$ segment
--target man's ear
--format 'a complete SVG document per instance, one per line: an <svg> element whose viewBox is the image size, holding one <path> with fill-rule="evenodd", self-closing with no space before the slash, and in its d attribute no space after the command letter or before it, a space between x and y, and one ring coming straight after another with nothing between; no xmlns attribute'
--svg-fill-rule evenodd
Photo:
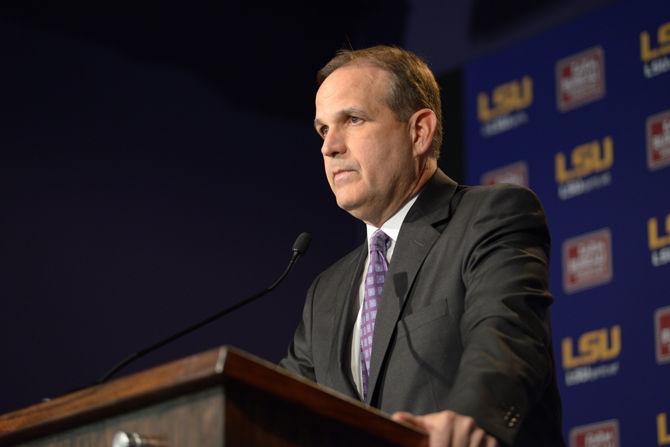
<svg viewBox="0 0 670 447"><path fill-rule="evenodd" d="M431 150L432 141L437 125L437 119L435 114L431 109L425 108L417 111L410 117L409 121L410 131L410 135L412 139L413 149L414 156L422 156Z"/></svg>

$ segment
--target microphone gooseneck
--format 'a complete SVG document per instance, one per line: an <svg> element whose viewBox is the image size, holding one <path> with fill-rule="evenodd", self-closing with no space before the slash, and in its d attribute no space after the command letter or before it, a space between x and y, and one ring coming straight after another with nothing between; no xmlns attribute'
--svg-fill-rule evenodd
<svg viewBox="0 0 670 447"><path fill-rule="evenodd" d="M275 282L265 289L254 294L208 317L203 320L188 327L174 334L128 356L103 375L95 384L101 384L107 381L115 374L134 361L162 347L167 344L188 334L252 302L273 290L284 280L300 256L302 256L307 250L311 241L311 235L306 232L302 232L296 239L292 248L292 255L288 265L284 271Z"/></svg>

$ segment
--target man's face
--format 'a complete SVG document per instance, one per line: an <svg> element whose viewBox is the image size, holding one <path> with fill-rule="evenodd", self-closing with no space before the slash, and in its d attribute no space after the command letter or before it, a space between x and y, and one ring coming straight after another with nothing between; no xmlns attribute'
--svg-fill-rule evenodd
<svg viewBox="0 0 670 447"><path fill-rule="evenodd" d="M316 107L315 128L323 139L322 151L328 181L339 206L360 220L379 227L403 205L412 193L418 174L418 162L413 153L411 137L408 123L399 121L394 112L388 107L386 100L390 87L390 73L372 65L352 64L337 69L324 80L316 95Z"/></svg>

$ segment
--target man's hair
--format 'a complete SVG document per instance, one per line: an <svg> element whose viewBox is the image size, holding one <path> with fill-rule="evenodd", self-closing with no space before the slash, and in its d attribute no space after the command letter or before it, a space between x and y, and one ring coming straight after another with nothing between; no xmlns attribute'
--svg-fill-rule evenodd
<svg viewBox="0 0 670 447"><path fill-rule="evenodd" d="M387 104L400 121L407 121L414 112L423 108L431 109L437 117L437 124L431 146L434 157L439 158L443 135L441 105L439 87L432 72L426 63L412 52L396 47L382 45L358 50L339 50L336 54L317 74L317 83L319 87L327 77L339 68L352 63L367 63L387 71L391 76L391 86L386 99Z"/></svg>

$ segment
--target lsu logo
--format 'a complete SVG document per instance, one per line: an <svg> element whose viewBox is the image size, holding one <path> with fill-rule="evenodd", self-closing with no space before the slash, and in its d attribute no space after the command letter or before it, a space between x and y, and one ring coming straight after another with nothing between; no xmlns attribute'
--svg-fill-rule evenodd
<svg viewBox="0 0 670 447"><path fill-rule="evenodd" d="M570 430L570 447L620 447L619 429L618 420L614 419L587 425L575 427Z"/></svg>
<svg viewBox="0 0 670 447"><path fill-rule="evenodd" d="M646 125L647 153L647 165L650 170L655 170L670 165L670 110L668 110L654 115L647 118Z"/></svg>
<svg viewBox="0 0 670 447"><path fill-rule="evenodd" d="M661 364L670 362L670 306L657 309L654 316L655 322L656 354L657 363Z"/></svg>
<svg viewBox="0 0 670 447"><path fill-rule="evenodd" d="M601 141L595 140L575 147L570 154L570 163L566 159L566 155L562 152L555 154L555 178L558 185L558 195L561 200L565 200L608 186L612 179L609 170L612 166L614 161L614 151L612 138L608 136Z"/></svg>
<svg viewBox="0 0 670 447"><path fill-rule="evenodd" d="M645 31L640 33L640 57L643 64L643 72L645 77L649 79L664 73L670 71L670 57L667 56L670 54L670 22L666 22L657 28L656 38L656 42L653 42L649 32Z"/></svg>
<svg viewBox="0 0 670 447"><path fill-rule="evenodd" d="M664 230L659 230L659 222L657 218L653 217L648 220L647 225L648 244L651 255L651 262L653 266L658 267L662 265L670 263L670 213L665 218Z"/></svg>
<svg viewBox="0 0 670 447"><path fill-rule="evenodd" d="M533 82L530 76L525 75L521 79L509 81L494 88L490 95L486 91L479 92L477 99L477 111L478 119L481 124L481 134L486 138L510 130L527 122L529 118L525 110L533 103Z"/></svg>
<svg viewBox="0 0 670 447"><path fill-rule="evenodd" d="M663 446L670 445L670 433L668 429L667 414L665 413L661 413L657 415L657 433L658 445Z"/></svg>
<svg viewBox="0 0 670 447"><path fill-rule="evenodd" d="M599 230L565 240L562 247L563 283L563 290L569 294L589 288L608 283L613 277L612 265L611 234L609 228Z"/></svg>
<svg viewBox="0 0 670 447"><path fill-rule="evenodd" d="M601 141L595 140L578 146L573 149L570 156L570 160L572 167L568 166L565 155L561 152L555 154L555 176L557 183L564 183L571 180L607 170L613 166L614 158L613 140L609 135Z"/></svg>
<svg viewBox="0 0 670 447"><path fill-rule="evenodd" d="M564 369L569 369L601 362L609 361L617 358L621 352L621 329L620 325L614 325L610 329L604 328L584 333L579 337L575 350L572 337L567 337L562 340L561 348L563 365Z"/></svg>
<svg viewBox="0 0 670 447"><path fill-rule="evenodd" d="M520 80L513 80L500 85L494 88L490 98L488 94L482 91L478 95L477 102L478 118L480 122L485 123L490 121L495 118L517 111L522 110L530 106L533 100L533 86L532 79L526 75Z"/></svg>
<svg viewBox="0 0 670 447"><path fill-rule="evenodd" d="M605 97L605 76L604 53L601 47L597 46L558 61L555 68L556 77L557 105L559 111L565 112Z"/></svg>
<svg viewBox="0 0 670 447"><path fill-rule="evenodd" d="M519 185L526 187L529 187L528 172L528 167L526 161L520 161L512 164L508 165L486 172L481 176L480 183L484 185L491 185L501 183L507 183Z"/></svg>
<svg viewBox="0 0 670 447"><path fill-rule="evenodd" d="M587 332L581 335L575 345L571 336L564 338L561 345L562 361L566 386L571 386L593 381L616 375L619 370L619 362L617 361L622 349L621 325L616 325L609 328L603 328Z"/></svg>
<svg viewBox="0 0 670 447"><path fill-rule="evenodd" d="M646 63L663 56L670 54L670 21L659 26L656 37L656 45L653 44L649 32L645 31L640 33L640 53L642 62Z"/></svg>
<svg viewBox="0 0 670 447"><path fill-rule="evenodd" d="M648 230L648 244L650 250L657 250L664 247L670 245L670 214L667 214L665 220L665 234L660 236L658 226L658 220L654 217L649 219L647 224Z"/></svg>

